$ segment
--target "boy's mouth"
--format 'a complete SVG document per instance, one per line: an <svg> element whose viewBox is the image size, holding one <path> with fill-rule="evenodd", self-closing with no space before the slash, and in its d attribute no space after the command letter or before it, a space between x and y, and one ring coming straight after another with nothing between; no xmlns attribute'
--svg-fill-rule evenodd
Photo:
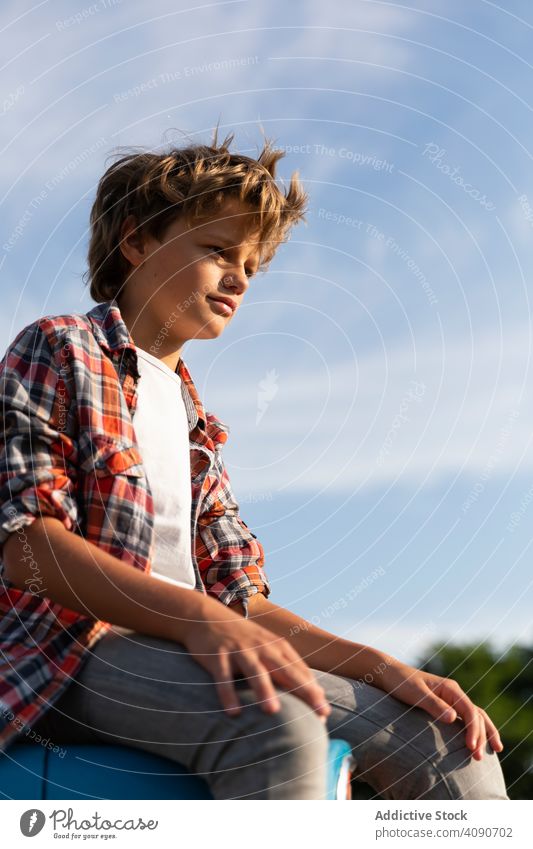
<svg viewBox="0 0 533 849"><path fill-rule="evenodd" d="M218 312L224 315L232 315L236 311L237 305L231 298L223 297L207 296L207 299L210 300L213 305L213 308Z"/></svg>

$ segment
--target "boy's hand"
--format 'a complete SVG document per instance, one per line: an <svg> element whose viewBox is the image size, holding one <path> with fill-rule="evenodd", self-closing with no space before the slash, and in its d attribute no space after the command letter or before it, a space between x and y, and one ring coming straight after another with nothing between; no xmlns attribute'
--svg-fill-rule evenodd
<svg viewBox="0 0 533 849"><path fill-rule="evenodd" d="M263 710L268 713L275 713L281 708L274 684L293 693L311 706L324 723L331 710L323 689L318 683L311 669L287 641L252 621L233 615L226 620L227 611L223 609L220 621L191 622L184 640L185 646L193 658L211 674L215 683L222 706L231 715L239 714L242 708L235 686L234 676L240 673L247 679Z"/></svg>
<svg viewBox="0 0 533 849"><path fill-rule="evenodd" d="M460 716L466 727L466 746L472 750L475 759L481 760L488 739L494 751L502 751L503 747L498 731L486 712L471 701L456 681L423 671L394 660L383 672L380 682L375 684L406 704L419 707L425 710L434 718L451 724Z"/></svg>

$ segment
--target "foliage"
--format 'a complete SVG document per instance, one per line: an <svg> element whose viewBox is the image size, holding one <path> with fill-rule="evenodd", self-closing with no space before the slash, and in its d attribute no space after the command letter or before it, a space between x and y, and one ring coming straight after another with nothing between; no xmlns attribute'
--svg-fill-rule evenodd
<svg viewBox="0 0 533 849"><path fill-rule="evenodd" d="M474 702L485 709L499 730L505 748L499 755L506 782L508 794L511 799L533 799L533 647L515 646L502 653L486 643L462 646L436 643L426 650L424 657L414 665L429 672L455 679ZM381 799L367 784L352 781L353 799Z"/></svg>
<svg viewBox="0 0 533 849"><path fill-rule="evenodd" d="M470 645L434 644L426 653L425 659L415 664L424 670L456 680L475 703L486 710L500 732L504 748L499 756L511 799L533 799L533 647L514 646L501 653L487 643Z"/></svg>

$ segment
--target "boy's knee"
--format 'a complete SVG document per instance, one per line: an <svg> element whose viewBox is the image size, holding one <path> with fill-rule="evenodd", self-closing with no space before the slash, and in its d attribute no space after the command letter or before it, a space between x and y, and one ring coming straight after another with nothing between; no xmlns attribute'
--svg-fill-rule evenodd
<svg viewBox="0 0 533 849"><path fill-rule="evenodd" d="M254 703L254 696L249 692L243 700L245 705L238 722L238 731L232 732L232 746L224 745L211 752L210 773L211 788L216 798L218 793L225 794L230 790L240 798L322 799L326 797L327 760L329 743L329 736L325 725L313 710L300 699L284 691L277 690L281 708L275 713L266 713L260 705ZM205 760L205 750L198 755Z"/></svg>
<svg viewBox="0 0 533 849"><path fill-rule="evenodd" d="M271 774L277 777L279 784L277 792L282 794L280 798L306 798L321 799L325 798L329 738L326 726L318 717L315 711L300 699L292 694L278 691L281 707L279 711L269 717L267 723L269 728L263 753L263 757L268 760L268 769Z"/></svg>
<svg viewBox="0 0 533 849"><path fill-rule="evenodd" d="M277 736L285 738L296 747L304 746L315 748L326 756L329 743L329 738L326 724L321 721L316 712L300 698L286 691L278 690L277 693L281 707L277 713L271 714L269 718L273 723L272 729Z"/></svg>
<svg viewBox="0 0 533 849"><path fill-rule="evenodd" d="M419 760L415 763L416 757L410 765L409 776L412 791L409 798L424 799L483 800L508 800L504 779L498 757L488 745L482 758L479 762L473 758L470 751L463 747L447 753L443 758Z"/></svg>
<svg viewBox="0 0 533 849"><path fill-rule="evenodd" d="M466 748L448 754L446 761L446 777L450 798L466 800L508 800L505 782L498 756L487 743L481 760L475 760Z"/></svg>
<svg viewBox="0 0 533 849"><path fill-rule="evenodd" d="M505 783L498 756L487 743L482 760L475 760L464 744L464 724L459 720L451 724L444 724L431 719L418 709L413 709L404 719L401 734L389 736L385 733L378 734L369 772L369 779L375 774L378 779L378 790L384 798L421 799L456 799L460 800L489 799L508 799Z"/></svg>
<svg viewBox="0 0 533 849"><path fill-rule="evenodd" d="M459 735L455 728L427 720L414 734L390 735L383 732L377 735L369 757L361 759L361 780L368 781L383 798L436 800L440 799L475 800L479 799L504 800L508 799L505 783L498 757L488 743L481 760L474 760L471 752L460 740L464 735L463 729Z"/></svg>
<svg viewBox="0 0 533 849"><path fill-rule="evenodd" d="M254 753L258 760L270 760L277 763L289 764L296 773L325 769L328 754L329 738L326 726L311 707L299 698L286 691L276 689L281 708L275 713L267 713L258 705L254 706L255 715L251 731Z"/></svg>

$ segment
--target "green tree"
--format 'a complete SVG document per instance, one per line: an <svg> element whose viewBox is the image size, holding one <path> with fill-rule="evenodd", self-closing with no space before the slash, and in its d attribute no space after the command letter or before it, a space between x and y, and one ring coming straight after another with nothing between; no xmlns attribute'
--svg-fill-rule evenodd
<svg viewBox="0 0 533 849"><path fill-rule="evenodd" d="M499 730L504 747L499 756L511 799L533 799L533 648L524 646L513 646L502 653L487 643L460 646L436 643L426 650L425 655L416 665L427 671L457 680L463 689L474 702L485 709Z"/></svg>

